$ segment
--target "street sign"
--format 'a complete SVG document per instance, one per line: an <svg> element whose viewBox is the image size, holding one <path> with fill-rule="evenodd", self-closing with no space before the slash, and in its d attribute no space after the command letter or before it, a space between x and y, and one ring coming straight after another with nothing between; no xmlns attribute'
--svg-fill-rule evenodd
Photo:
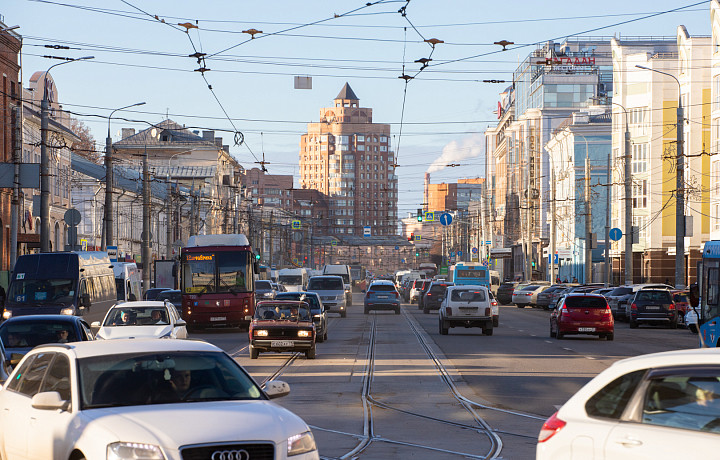
<svg viewBox="0 0 720 460"><path fill-rule="evenodd" d="M452 215L448 213L443 213L440 217L440 223L444 226L450 225L452 222Z"/></svg>
<svg viewBox="0 0 720 460"><path fill-rule="evenodd" d="M450 255L451 257L455 257L455 252L451 252Z"/></svg>
<svg viewBox="0 0 720 460"><path fill-rule="evenodd" d="M406 259L402 258L404 259L401 259L401 263L404 263L402 264L406 263Z"/></svg>
<svg viewBox="0 0 720 460"><path fill-rule="evenodd" d="M394 249L397 250L399 250L399 246L396 245Z"/></svg>
<svg viewBox="0 0 720 460"><path fill-rule="evenodd" d="M331 246L337 246L337 240L332 240L331 242Z"/></svg>
<svg viewBox="0 0 720 460"><path fill-rule="evenodd" d="M371 236L371 228L370 226L367 226L363 227L363 236Z"/></svg>
<svg viewBox="0 0 720 460"><path fill-rule="evenodd" d="M79 224L81 220L81 214L76 208L71 208L66 211L64 215L64 220L67 225L71 226L75 226Z"/></svg>
<svg viewBox="0 0 720 460"><path fill-rule="evenodd" d="M299 242L300 241L303 239L303 235L302 232L294 232L293 231L292 236L293 241Z"/></svg>
<svg viewBox="0 0 720 460"><path fill-rule="evenodd" d="M623 235L621 230L618 228L614 228L610 230L609 234L609 238L613 241L619 241Z"/></svg>
<svg viewBox="0 0 720 460"><path fill-rule="evenodd" d="M434 212L425 212L425 215L424 220L427 221L433 221L435 220L435 216Z"/></svg>
<svg viewBox="0 0 720 460"><path fill-rule="evenodd" d="M116 246L107 246L107 253L109 258L111 262L117 262L118 258L118 247Z"/></svg>
<svg viewBox="0 0 720 460"><path fill-rule="evenodd" d="M463 252L462 251L458 251L457 254L459 257L463 255Z"/></svg>
<svg viewBox="0 0 720 460"><path fill-rule="evenodd" d="M414 236L416 242L419 241L421 241L422 237L422 235L418 235L420 234Z"/></svg>
<svg viewBox="0 0 720 460"><path fill-rule="evenodd" d="M478 249L477 247L473 247L471 250L471 251L473 254L477 254L478 253Z"/></svg>
<svg viewBox="0 0 720 460"><path fill-rule="evenodd" d="M292 229L299 229L301 228L301 224L300 220L293 220L291 226L292 224Z"/></svg>
<svg viewBox="0 0 720 460"><path fill-rule="evenodd" d="M84 238L83 238L80 240L81 244L81 250L83 251L87 251L88 244L88 240Z"/></svg>

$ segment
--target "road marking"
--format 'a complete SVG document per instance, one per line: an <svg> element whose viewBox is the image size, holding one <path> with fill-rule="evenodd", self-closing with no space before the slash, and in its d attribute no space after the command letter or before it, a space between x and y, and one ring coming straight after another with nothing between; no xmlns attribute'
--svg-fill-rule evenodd
<svg viewBox="0 0 720 460"><path fill-rule="evenodd" d="M553 342L549 340L545 340L546 343L553 343Z"/></svg>
<svg viewBox="0 0 720 460"><path fill-rule="evenodd" d="M537 335L535 334L530 334L531 337L537 337Z"/></svg>
<svg viewBox="0 0 720 460"><path fill-rule="evenodd" d="M563 347L562 349L568 351L573 351L572 349Z"/></svg>
<svg viewBox="0 0 720 460"><path fill-rule="evenodd" d="M594 360L596 359L595 357L587 356L584 357L588 359Z"/></svg>

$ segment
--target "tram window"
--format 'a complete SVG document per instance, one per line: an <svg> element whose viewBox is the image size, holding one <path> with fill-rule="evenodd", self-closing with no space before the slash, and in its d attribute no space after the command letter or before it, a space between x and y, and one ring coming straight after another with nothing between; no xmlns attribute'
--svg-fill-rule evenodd
<svg viewBox="0 0 720 460"><path fill-rule="evenodd" d="M707 287L707 305L718 306L720 299L720 268L708 268Z"/></svg>

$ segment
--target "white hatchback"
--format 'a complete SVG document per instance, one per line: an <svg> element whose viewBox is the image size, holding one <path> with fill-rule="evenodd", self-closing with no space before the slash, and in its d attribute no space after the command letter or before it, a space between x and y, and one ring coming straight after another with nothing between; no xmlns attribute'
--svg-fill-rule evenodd
<svg viewBox="0 0 720 460"><path fill-rule="evenodd" d="M34 460L61 459L105 460L114 459L179 460L191 458L234 459L261 458L310 460L319 458L313 436L307 424L293 413L269 401L272 398L287 395L291 389L284 381L269 381L264 392L246 371L221 349L202 341L139 339L135 340L109 340L46 345L34 348L24 358L0 391L0 457L9 460L18 458Z"/></svg>
<svg viewBox="0 0 720 460"><path fill-rule="evenodd" d="M538 460L582 460L591 458L619 460L701 458L717 458L720 441L720 349L683 350L645 355L618 361L585 385L545 422L539 435L536 456Z"/></svg>
<svg viewBox="0 0 720 460"><path fill-rule="evenodd" d="M168 302L158 301L134 301L117 304L109 309L102 323L98 322L91 323L91 328L94 332L96 339L142 338L159 338L182 339L187 338L187 331L186 322L182 320L174 305Z"/></svg>
<svg viewBox="0 0 720 460"><path fill-rule="evenodd" d="M451 327L462 327L466 328L475 327L482 328L483 335L492 335L494 323L493 304L494 300L486 287L478 285L462 285L458 286L448 286L439 309L438 327L440 335L447 335ZM497 308L497 302L494 307Z"/></svg>

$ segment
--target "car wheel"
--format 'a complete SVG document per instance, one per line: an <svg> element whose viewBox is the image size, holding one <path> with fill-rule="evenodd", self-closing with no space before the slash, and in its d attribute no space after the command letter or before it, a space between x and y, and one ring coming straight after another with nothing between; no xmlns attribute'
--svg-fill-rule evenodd
<svg viewBox="0 0 720 460"><path fill-rule="evenodd" d="M321 343L325 340L324 339L322 335L320 335L316 337L316 341L320 343Z"/></svg>
<svg viewBox="0 0 720 460"><path fill-rule="evenodd" d="M326 329L323 335L323 341L327 341L328 339L328 333Z"/></svg>
<svg viewBox="0 0 720 460"><path fill-rule="evenodd" d="M677 329L678 327L677 319L676 321L672 322L669 327L673 329Z"/></svg>
<svg viewBox="0 0 720 460"><path fill-rule="evenodd" d="M253 348L251 345L250 350L251 359L257 359L259 355L259 350L254 347Z"/></svg>
<svg viewBox="0 0 720 460"><path fill-rule="evenodd" d="M395 314L398 315L400 314L400 309L398 306L395 310Z"/></svg>
<svg viewBox="0 0 720 460"><path fill-rule="evenodd" d="M499 327L499 317L493 317L493 327Z"/></svg>
<svg viewBox="0 0 720 460"><path fill-rule="evenodd" d="M549 334L551 338L555 338L557 335L557 334L554 330L553 332L552 324L550 328L550 332Z"/></svg>
<svg viewBox="0 0 720 460"><path fill-rule="evenodd" d="M610 333L606 335L606 340L609 341L613 341L614 339L614 333Z"/></svg>
<svg viewBox="0 0 720 460"><path fill-rule="evenodd" d="M629 327L632 328L637 328L638 326L638 322L631 319L629 322Z"/></svg>
<svg viewBox="0 0 720 460"><path fill-rule="evenodd" d="M688 325L688 328L691 333L696 334L698 333L697 325L695 324L692 324Z"/></svg>
<svg viewBox="0 0 720 460"><path fill-rule="evenodd" d="M442 335L448 335L449 331L449 328L445 325L445 321L441 318L439 320L439 333Z"/></svg>
<svg viewBox="0 0 720 460"><path fill-rule="evenodd" d="M492 336L493 334L493 328L491 327L487 328L483 328L482 330L482 334L486 336Z"/></svg>
<svg viewBox="0 0 720 460"><path fill-rule="evenodd" d="M306 359L315 359L316 357L316 347L314 344L313 347L307 350L306 349L305 355L306 353Z"/></svg>
<svg viewBox="0 0 720 460"><path fill-rule="evenodd" d="M516 304L517 308L523 308L526 306L523 304Z"/></svg>

